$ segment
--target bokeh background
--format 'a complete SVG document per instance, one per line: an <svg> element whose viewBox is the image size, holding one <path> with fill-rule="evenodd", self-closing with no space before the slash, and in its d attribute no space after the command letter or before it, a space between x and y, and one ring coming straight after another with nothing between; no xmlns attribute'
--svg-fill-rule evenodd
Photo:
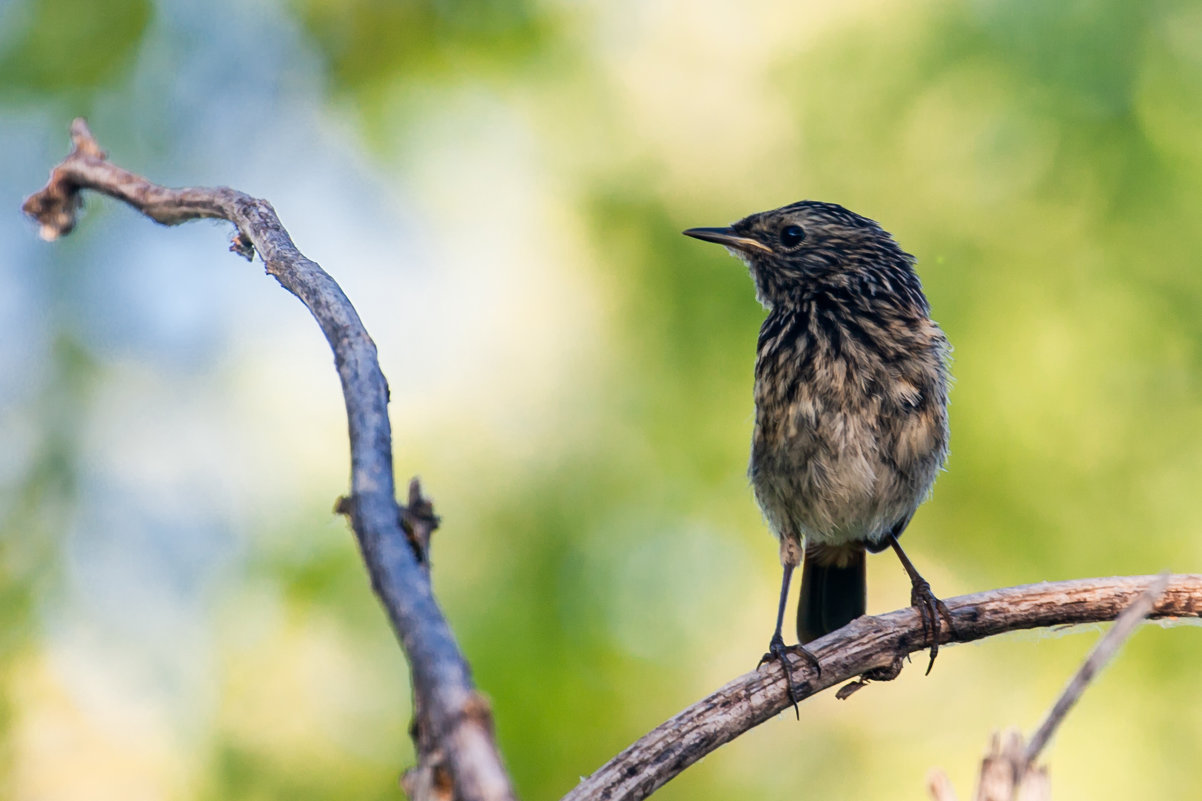
<svg viewBox="0 0 1202 801"><path fill-rule="evenodd" d="M762 3L524 0L0 0L0 796L16 799L392 799L411 756L407 667L370 592L350 534L330 508L348 485L344 414L328 349L304 309L255 266L226 253L227 226L202 222L169 231L95 196L72 237L45 245L18 208L66 151L69 119L82 113L116 162L166 184L228 184L271 200L303 250L333 273L360 309L391 381L398 475L420 474L445 521L434 548L436 592L496 714L500 742L523 798L554 799L647 729L755 664L770 635L779 564L746 483L754 340L763 313L739 262L678 232L805 198L835 201L881 221L916 256L934 310L955 345L952 461L906 537L910 554L944 596L1038 580L1202 569L1202 222L1202 5L1186 0ZM1027 634L947 649L930 678L917 666L842 703L822 696L752 732L683 773L659 798L923 798L927 771L941 765L966 797L990 731L1012 724L1030 732L1097 635ZM1073 712L1048 754L1057 798L1184 797L1195 794L1202 737L1202 640L1196 627L1143 629ZM887 554L870 562L870 610L889 611L907 603L908 581Z"/></svg>

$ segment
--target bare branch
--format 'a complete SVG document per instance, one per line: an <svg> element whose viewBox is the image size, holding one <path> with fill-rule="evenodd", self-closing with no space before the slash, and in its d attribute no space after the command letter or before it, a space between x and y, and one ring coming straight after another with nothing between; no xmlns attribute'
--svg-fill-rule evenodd
<svg viewBox="0 0 1202 801"><path fill-rule="evenodd" d="M1051 736L1095 676L1117 652L1136 629L1152 611L1168 585L1169 574L1165 572L1154 578L1146 590L1123 611L1108 632L1101 639L1072 678L1028 743L1023 754L1023 772L1031 768Z"/></svg>
<svg viewBox="0 0 1202 801"><path fill-rule="evenodd" d="M792 705L781 669L774 663L760 672L747 673L660 725L581 782L563 800L604 799L608 801L640 801L697 760ZM953 616L957 642L968 642L1014 630L1114 620L1156 577L1137 576L1091 579L1023 586L945 599ZM919 613L911 608L879 616L862 618L806 646L821 662L821 677L805 659L792 655L792 674L800 699L875 670L887 675L900 657L927 647ZM1202 574L1171 575L1163 596L1152 606L1152 618L1199 617L1202 612ZM950 642L946 627L940 627L943 642Z"/></svg>
<svg viewBox="0 0 1202 801"><path fill-rule="evenodd" d="M1023 737L1017 729L1011 728L1000 734L996 733L992 736L990 747L983 760L980 770L975 801L1051 801L1050 781L1046 767L1034 765L1025 761Z"/></svg>
<svg viewBox="0 0 1202 801"><path fill-rule="evenodd" d="M1010 728L1000 734L995 732L980 769L975 801L1051 801L1050 780L1045 766L1036 766L1035 761L1056 729L1096 674L1117 652L1144 619L1152 612L1168 585L1171 574L1164 572L1153 579L1151 584L1120 614L1111 628L1099 641L1070 681L1027 745L1018 729ZM934 801L955 801L955 794L949 779L942 770L934 770L928 780L928 788Z"/></svg>
<svg viewBox="0 0 1202 801"><path fill-rule="evenodd" d="M91 189L121 200L155 220L170 225L201 218L220 218L232 222L238 231L231 249L250 259L257 250L266 265L266 271L303 302L317 320L333 350L346 404L351 448L351 497L338 507L348 513L375 590L385 608L411 666L417 716L418 773L427 779L412 784L433 798L445 794L448 775L456 799L511 799L515 796L495 742L489 706L473 685L466 663L431 592L429 581L402 526L402 511L396 501L387 403L389 390L378 363L375 346L345 294L328 274L298 251L269 203L229 188L165 188L110 163L81 118L71 126L73 152L52 171L47 187L26 200L23 210L39 223L41 236L49 241L70 232L76 223L80 190ZM425 520L424 536L432 530L433 510L423 507L415 519ZM410 497L422 497L415 486Z"/></svg>

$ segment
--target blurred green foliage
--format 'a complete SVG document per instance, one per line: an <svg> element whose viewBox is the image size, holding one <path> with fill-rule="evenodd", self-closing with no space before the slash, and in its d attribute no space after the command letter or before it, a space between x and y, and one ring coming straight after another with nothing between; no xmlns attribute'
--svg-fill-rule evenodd
<svg viewBox="0 0 1202 801"><path fill-rule="evenodd" d="M549 27L547 16L532 1L510 2L495 0L429 0L397 3L384 0L355 0L349 3L326 0L297 0L291 3L326 58L335 89L356 93L395 81L401 75L407 80L425 80L447 74L451 77L476 76L497 69L506 69L540 47Z"/></svg>
<svg viewBox="0 0 1202 801"><path fill-rule="evenodd" d="M293 1L290 5L327 80L326 114L350 118L384 172L432 162L415 132L467 93L484 92L522 121L557 192L548 202L579 222L580 258L555 268L583 275L604 324L593 357L564 364L554 408L541 409L555 433L524 450L482 444L461 418L425 430L397 415L400 463L420 469L446 523L434 545L437 593L496 713L498 734L523 798L554 798L646 730L755 662L769 635L778 562L743 479L751 421L751 363L761 312L740 264L677 233L806 197L839 202L881 221L918 260L933 309L955 346L952 462L908 536L910 553L944 595L1049 579L1196 569L1202 554L1197 487L1202 478L1202 227L1195 222L1202 165L1202 13L1195 2L897 3L829 17L818 7L743 10L743 23L714 9L488 2ZM395 798L394 773L409 760L404 664L375 605L350 538L308 497L264 509L248 537L246 565L221 602L214 647L219 697L184 759L202 779L179 797ZM913 669L844 703L815 698L802 715L769 723L684 773L656 797L702 799L734 796L919 797L928 768L941 764L966 795L990 730L1010 724L1030 730L1089 645L1090 637L1012 638L948 651L930 679ZM1200 702L1190 665L1202 657L1195 629L1143 632L1073 713L1050 755L1057 795L1068 797L1188 796L1195 784L1190 756L1202 745L1202 719L1180 713ZM119 92L154 14L148 3L91 5L48 0L19 8L22 35L0 42L0 98L76 99L96 86ZM37 424L49 432L3 520L3 653L10 668L40 648L37 633L12 646L7 631L33 632L40 577L55 575L52 557L15 571L8 557L32 528L52 548L58 527L27 522L71 506L73 418L102 362L80 341L51 351L52 376ZM886 558L872 565L870 608L884 612L906 602L905 576ZM354 678L335 688L311 675L273 672L300 660ZM489 137L455 117L445 149ZM482 200L440 186L467 210ZM66 343L70 321L48 320ZM509 265L468 265L481 276Z"/></svg>
<svg viewBox="0 0 1202 801"><path fill-rule="evenodd" d="M19 93L26 99L47 99L56 94L75 99L117 80L131 65L152 13L152 3L147 0L107 0L103 4L81 0L37 0L29 3L13 3L7 11L7 38L16 35L0 56L0 96L11 98Z"/></svg>

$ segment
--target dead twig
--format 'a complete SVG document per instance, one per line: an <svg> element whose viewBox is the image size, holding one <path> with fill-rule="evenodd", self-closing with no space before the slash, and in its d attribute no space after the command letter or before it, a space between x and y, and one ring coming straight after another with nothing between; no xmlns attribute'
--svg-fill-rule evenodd
<svg viewBox="0 0 1202 801"><path fill-rule="evenodd" d="M1143 592L1119 614L1113 626L1099 641L1070 681L1028 743L1024 745L1022 734L1013 728L992 736L990 747L981 765L975 801L1051 801L1051 787L1046 767L1036 765L1036 760L1054 732L1093 678L1117 652L1145 618L1153 612L1168 586L1171 576L1166 572L1155 577ZM954 789L943 770L935 770L928 779L928 789L934 801L956 801Z"/></svg>
<svg viewBox="0 0 1202 801"><path fill-rule="evenodd" d="M1031 767L1057 728L1097 673L1108 663L1137 628L1152 612L1168 585L1170 574L1166 572L1156 577L1142 594L1137 598L1119 615L1114 624L1096 645L1070 681L1028 743L1023 755L1023 773Z"/></svg>
<svg viewBox="0 0 1202 801"><path fill-rule="evenodd" d="M226 187L168 189L110 163L81 118L71 124L72 152L52 170L47 186L27 199L22 209L38 222L41 237L51 241L70 232L76 224L82 190L93 190L121 200L156 221L170 225L207 217L229 220L238 229L230 249L249 259L258 251L270 275L301 300L317 320L333 350L347 409L351 457L351 495L338 504L350 519L375 590L409 660L414 691L418 760L409 783L414 798L440 798L453 791L455 798L502 801L515 797L496 744L488 705L475 688L466 663L431 592L429 576L414 554L424 555L436 517L428 504L420 504L412 534L418 546L410 545L396 500L387 405L388 387L378 363L375 346L346 295L322 268L299 252L269 203ZM409 496L422 501L419 486L413 484Z"/></svg>

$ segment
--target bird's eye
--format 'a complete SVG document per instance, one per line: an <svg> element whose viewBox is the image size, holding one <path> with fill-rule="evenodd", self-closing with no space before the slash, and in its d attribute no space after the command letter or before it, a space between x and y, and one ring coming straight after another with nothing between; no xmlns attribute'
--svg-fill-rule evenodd
<svg viewBox="0 0 1202 801"><path fill-rule="evenodd" d="M794 224L790 224L781 229L779 237L782 245L786 248L793 248L800 244L805 238L805 231L799 226Z"/></svg>

